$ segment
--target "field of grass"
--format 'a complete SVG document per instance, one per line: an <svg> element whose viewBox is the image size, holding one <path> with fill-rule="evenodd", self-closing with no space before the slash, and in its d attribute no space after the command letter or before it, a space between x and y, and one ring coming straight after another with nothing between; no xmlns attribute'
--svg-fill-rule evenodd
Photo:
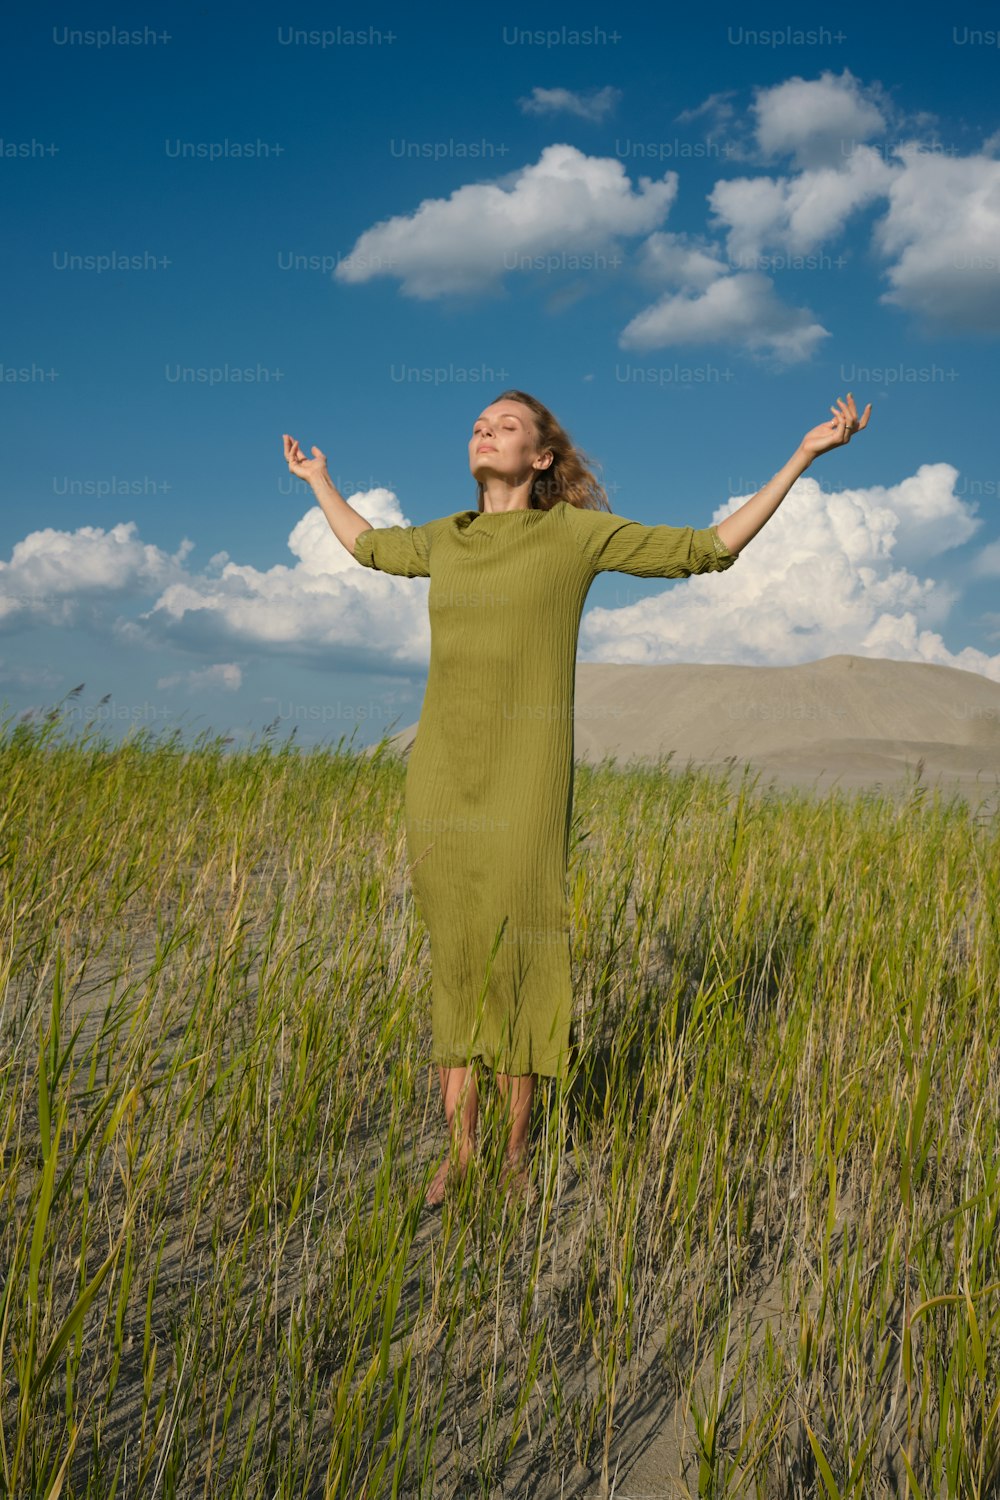
<svg viewBox="0 0 1000 1500"><path fill-rule="evenodd" d="M429 1066L430 950L406 883L402 761L387 750L304 752L269 739L234 754L219 740L70 738L57 720L4 725L0 742L0 1494L12 1497L537 1497L619 1495L988 1497L1000 1484L1000 842L997 824L914 784L898 797L770 796L698 771L577 767L571 868L576 1006L571 1077L539 1086L533 1125L532 1202L502 1192L503 1113L488 1074L481 1084L480 1152L464 1184L433 1212L422 1194L448 1145L436 1069Z"/></svg>

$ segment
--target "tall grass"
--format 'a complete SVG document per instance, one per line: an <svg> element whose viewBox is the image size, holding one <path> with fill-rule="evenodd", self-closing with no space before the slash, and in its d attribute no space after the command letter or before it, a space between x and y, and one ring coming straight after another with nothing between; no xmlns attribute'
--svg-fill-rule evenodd
<svg viewBox="0 0 1000 1500"><path fill-rule="evenodd" d="M990 1496L1000 1482L999 855L997 823L912 783L901 797L773 795L693 769L578 767L571 870L576 1008L571 1076L540 1085L533 1116L533 1201L506 1195L500 1183L504 1113L489 1075L482 1082L480 1151L467 1178L436 1213L423 1210L423 1191L448 1145L429 1045L430 948L408 892L402 806L405 766L384 743L369 757L340 746L307 754L269 740L232 754L221 741L71 739L56 719L2 726L0 884L0 1494L13 1497L594 1496L640 1490L708 1496Z"/></svg>

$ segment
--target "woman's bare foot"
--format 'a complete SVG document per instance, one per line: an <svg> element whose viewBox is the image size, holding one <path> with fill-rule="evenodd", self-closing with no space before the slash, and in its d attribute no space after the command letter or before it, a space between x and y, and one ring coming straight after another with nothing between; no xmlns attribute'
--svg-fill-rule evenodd
<svg viewBox="0 0 1000 1500"><path fill-rule="evenodd" d="M512 1194L525 1198L529 1197L530 1188L526 1149L506 1156L501 1176L501 1182L506 1194Z"/></svg>
<svg viewBox="0 0 1000 1500"><path fill-rule="evenodd" d="M449 1154L438 1169L425 1194L425 1204L431 1206L437 1205L443 1201L448 1183L465 1178L470 1152L460 1152L457 1164L452 1162Z"/></svg>

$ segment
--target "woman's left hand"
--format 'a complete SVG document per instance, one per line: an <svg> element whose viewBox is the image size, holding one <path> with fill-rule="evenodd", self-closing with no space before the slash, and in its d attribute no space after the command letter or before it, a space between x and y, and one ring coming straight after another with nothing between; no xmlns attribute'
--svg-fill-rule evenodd
<svg viewBox="0 0 1000 1500"><path fill-rule="evenodd" d="M816 427L806 434L799 447L810 459L832 448L847 444L852 435L866 427L871 413L871 402L867 405L859 421L853 396L849 391L846 403L838 397L838 406L830 406L835 415L831 420Z"/></svg>

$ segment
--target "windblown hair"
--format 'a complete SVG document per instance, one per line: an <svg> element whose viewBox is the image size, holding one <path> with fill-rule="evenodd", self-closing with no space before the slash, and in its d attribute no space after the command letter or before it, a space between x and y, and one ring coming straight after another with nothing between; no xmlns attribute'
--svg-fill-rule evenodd
<svg viewBox="0 0 1000 1500"><path fill-rule="evenodd" d="M550 509L561 500L581 509L611 510L605 489L588 467L593 461L578 448L550 410L534 397L520 390L506 390L496 400L515 400L527 406L533 414L540 448L552 450L553 460L547 469L538 471L533 482L529 503L531 509ZM477 482L477 511L483 511L483 485Z"/></svg>

